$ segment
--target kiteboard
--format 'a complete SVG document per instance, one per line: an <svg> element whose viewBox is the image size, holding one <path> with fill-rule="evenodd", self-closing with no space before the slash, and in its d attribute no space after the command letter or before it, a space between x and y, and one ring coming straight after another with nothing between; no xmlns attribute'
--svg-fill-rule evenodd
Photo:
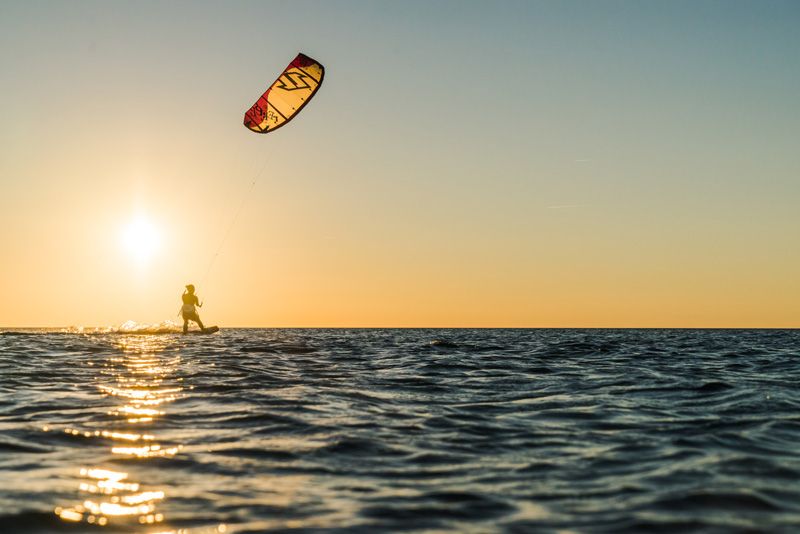
<svg viewBox="0 0 800 534"><path fill-rule="evenodd" d="M189 334L194 334L198 335L205 334L211 334L215 333L219 331L219 327L217 326L210 326L212 327L207 327L201 330L194 330L186 332Z"/></svg>

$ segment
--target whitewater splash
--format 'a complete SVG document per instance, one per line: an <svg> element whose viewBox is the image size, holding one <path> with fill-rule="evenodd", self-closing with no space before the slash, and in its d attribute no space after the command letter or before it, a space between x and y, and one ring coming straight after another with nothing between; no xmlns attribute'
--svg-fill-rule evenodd
<svg viewBox="0 0 800 534"><path fill-rule="evenodd" d="M61 330L62 333L81 334L140 334L144 335L163 334L171 334L182 333L182 325L170 320L166 320L159 323L139 323L133 320L129 320L117 326L95 327L73 326Z"/></svg>

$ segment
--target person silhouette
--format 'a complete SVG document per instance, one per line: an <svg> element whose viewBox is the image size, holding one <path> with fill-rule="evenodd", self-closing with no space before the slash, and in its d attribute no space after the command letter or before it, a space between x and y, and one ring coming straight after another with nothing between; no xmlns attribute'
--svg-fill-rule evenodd
<svg viewBox="0 0 800 534"><path fill-rule="evenodd" d="M188 284L181 298L183 303L181 310L181 314L184 321L183 326L183 333L186 334L188 330L188 324L190 320L197 323L201 330L205 330L203 324L199 317L195 306L202 307L202 303L200 303L196 294L194 285Z"/></svg>

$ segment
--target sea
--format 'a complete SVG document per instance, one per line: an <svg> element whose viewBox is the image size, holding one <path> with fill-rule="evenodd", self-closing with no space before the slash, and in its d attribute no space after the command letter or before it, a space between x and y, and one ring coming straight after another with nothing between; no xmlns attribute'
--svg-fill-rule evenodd
<svg viewBox="0 0 800 534"><path fill-rule="evenodd" d="M682 532L800 532L800 330L474 329L222 329L218 334L183 336L172 326L137 328L44 330L0 330L0 532L120 532L152 533L359 532L569 533Z"/></svg>

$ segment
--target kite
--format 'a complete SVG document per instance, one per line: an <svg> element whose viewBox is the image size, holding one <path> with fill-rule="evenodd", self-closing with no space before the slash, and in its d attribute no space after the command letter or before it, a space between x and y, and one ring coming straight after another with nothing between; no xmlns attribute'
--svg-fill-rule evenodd
<svg viewBox="0 0 800 534"><path fill-rule="evenodd" d="M244 119L244 125L253 132L260 133L268 133L284 125L294 118L312 98L316 93L321 85L324 75L324 67L312 58L300 53L245 114Z"/></svg>

